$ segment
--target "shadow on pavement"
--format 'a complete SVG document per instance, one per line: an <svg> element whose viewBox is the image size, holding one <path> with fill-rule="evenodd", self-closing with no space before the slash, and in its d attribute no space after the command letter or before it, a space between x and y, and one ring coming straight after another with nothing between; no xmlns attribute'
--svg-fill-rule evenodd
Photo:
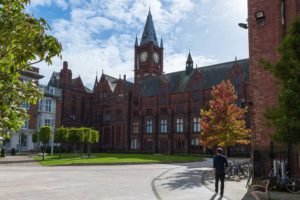
<svg viewBox="0 0 300 200"><path fill-rule="evenodd" d="M167 183L163 183L162 186L170 188L171 190L182 189L180 190L189 189L201 186L201 174L202 174L204 170L190 170L192 171L183 172L179 172L174 174L174 175L164 178L166 180L168 180Z"/></svg>

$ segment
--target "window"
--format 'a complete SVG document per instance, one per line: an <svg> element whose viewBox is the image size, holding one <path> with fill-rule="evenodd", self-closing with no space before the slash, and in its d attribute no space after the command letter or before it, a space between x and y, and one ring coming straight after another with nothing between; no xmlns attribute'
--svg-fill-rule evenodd
<svg viewBox="0 0 300 200"><path fill-rule="evenodd" d="M139 122L138 121L134 121L133 124L133 133L137 134L139 131Z"/></svg>
<svg viewBox="0 0 300 200"><path fill-rule="evenodd" d="M38 111L41 111L39 112L43 111L42 107L43 109L43 100L41 99L40 98L39 103Z"/></svg>
<svg viewBox="0 0 300 200"><path fill-rule="evenodd" d="M55 88L53 87L49 87L49 94L54 95L55 95Z"/></svg>
<svg viewBox="0 0 300 200"><path fill-rule="evenodd" d="M29 124L29 120L25 120L24 122L24 126L23 124L22 129L28 129Z"/></svg>
<svg viewBox="0 0 300 200"><path fill-rule="evenodd" d="M51 126L51 119L45 119L44 121L44 125L47 126Z"/></svg>
<svg viewBox="0 0 300 200"><path fill-rule="evenodd" d="M167 120L166 119L162 119L160 122L160 132L163 133L167 133Z"/></svg>
<svg viewBox="0 0 300 200"><path fill-rule="evenodd" d="M146 133L152 133L152 120L147 120L146 125Z"/></svg>
<svg viewBox="0 0 300 200"><path fill-rule="evenodd" d="M193 131L196 132L200 132L201 127L200 126L200 117L194 117L193 120Z"/></svg>
<svg viewBox="0 0 300 200"><path fill-rule="evenodd" d="M193 89L193 100L195 101L199 101L201 98L201 92L200 87L201 83L200 85L200 80L196 79L194 82Z"/></svg>
<svg viewBox="0 0 300 200"><path fill-rule="evenodd" d="M238 96L240 96L241 91L240 90L240 76L238 75L236 75L234 79L234 87Z"/></svg>
<svg viewBox="0 0 300 200"><path fill-rule="evenodd" d="M27 145L27 135L21 134L21 145L22 147L26 147Z"/></svg>
<svg viewBox="0 0 300 200"><path fill-rule="evenodd" d="M107 121L105 122L110 121L110 113L109 112L105 112L104 117L103 116L104 121Z"/></svg>
<svg viewBox="0 0 300 200"><path fill-rule="evenodd" d="M197 138L193 138L191 141L191 146L199 146L199 139Z"/></svg>
<svg viewBox="0 0 300 200"><path fill-rule="evenodd" d="M132 139L131 142L131 149L138 149L139 148L138 139L134 138L136 139Z"/></svg>
<svg viewBox="0 0 300 200"><path fill-rule="evenodd" d="M52 104L51 100L47 99L46 98L45 105L45 111L47 112L51 112L52 111L51 108L51 102Z"/></svg>
<svg viewBox="0 0 300 200"><path fill-rule="evenodd" d="M117 103L122 103L124 98L124 94L122 93L121 93L117 95Z"/></svg>
<svg viewBox="0 0 300 200"><path fill-rule="evenodd" d="M178 118L177 120L176 118L176 132L178 133L182 133L183 131L183 119L182 118Z"/></svg>
<svg viewBox="0 0 300 200"><path fill-rule="evenodd" d="M30 106L28 102L23 102L22 105L23 108L27 110L29 110Z"/></svg>

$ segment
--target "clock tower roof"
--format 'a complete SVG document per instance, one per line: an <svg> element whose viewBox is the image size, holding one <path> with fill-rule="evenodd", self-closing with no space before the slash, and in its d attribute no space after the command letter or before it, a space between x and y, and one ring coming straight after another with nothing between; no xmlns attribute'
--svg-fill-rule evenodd
<svg viewBox="0 0 300 200"><path fill-rule="evenodd" d="M148 43L152 41L157 46L159 46L158 43L156 34L152 18L151 12L150 9L147 17L147 19L146 24L145 24L141 40L140 45L143 45Z"/></svg>

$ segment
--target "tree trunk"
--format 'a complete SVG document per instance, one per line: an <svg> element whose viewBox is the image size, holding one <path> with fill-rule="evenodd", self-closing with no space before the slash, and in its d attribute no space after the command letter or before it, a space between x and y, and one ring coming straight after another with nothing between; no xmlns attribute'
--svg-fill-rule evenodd
<svg viewBox="0 0 300 200"><path fill-rule="evenodd" d="M228 149L226 145L224 147L224 153L227 158L228 156Z"/></svg>
<svg viewBox="0 0 300 200"><path fill-rule="evenodd" d="M42 159L44 160L44 155L45 145L44 143L42 150L43 154L42 158L43 157Z"/></svg>
<svg viewBox="0 0 300 200"><path fill-rule="evenodd" d="M73 152L75 155L76 151L76 143L74 143L73 146Z"/></svg>
<svg viewBox="0 0 300 200"><path fill-rule="evenodd" d="M91 145L92 144L88 143L88 157L90 157Z"/></svg>
<svg viewBox="0 0 300 200"><path fill-rule="evenodd" d="M83 156L83 151L84 145L85 144L81 143L81 159Z"/></svg>

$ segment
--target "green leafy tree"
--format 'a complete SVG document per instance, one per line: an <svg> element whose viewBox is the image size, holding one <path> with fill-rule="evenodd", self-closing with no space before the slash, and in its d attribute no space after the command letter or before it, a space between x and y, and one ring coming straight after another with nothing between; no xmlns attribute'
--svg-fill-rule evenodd
<svg viewBox="0 0 300 200"><path fill-rule="evenodd" d="M79 138L77 133L77 129L75 128L71 128L69 129L69 133L68 142L72 144L73 144L73 153L76 153L76 145L79 141Z"/></svg>
<svg viewBox="0 0 300 200"><path fill-rule="evenodd" d="M91 142L92 144L96 144L99 142L100 134L99 136L99 131L97 130L91 130Z"/></svg>
<svg viewBox="0 0 300 200"><path fill-rule="evenodd" d="M24 103L35 104L37 100L41 95L35 83L31 81L23 82L20 78L20 73L25 70L30 70L34 64L44 61L48 64L52 64L51 59L55 56L60 56L61 48L61 44L53 37L45 33L49 32L50 28L43 18L37 19L30 15L24 12L25 6L29 4L31 0L1 0L0 3L0 97L0 134L3 134L11 130L15 131L21 128L24 122L28 117L26 110L20 106Z"/></svg>
<svg viewBox="0 0 300 200"><path fill-rule="evenodd" d="M59 158L61 158L62 149L64 144L68 141L68 129L63 127L56 129L55 139L54 137L54 139L55 143L59 143L60 145L59 152L60 150Z"/></svg>
<svg viewBox="0 0 300 200"><path fill-rule="evenodd" d="M271 134L273 140L280 142L287 145L288 167L289 172L291 168L290 166L291 160L290 153L292 150L292 145L300 144L300 73L300 17L298 17L293 22L287 34L284 38L279 49L279 52L281 56L279 60L274 64L265 60L261 61L266 69L272 72L278 82L279 93L277 106L270 108L266 110L265 116L269 125L275 128L275 132Z"/></svg>
<svg viewBox="0 0 300 200"><path fill-rule="evenodd" d="M43 161L44 159L44 154L46 147L47 143L48 143L52 136L52 134L51 127L49 126L44 126L40 128L40 131L39 136L40 140L43 144Z"/></svg>
<svg viewBox="0 0 300 200"><path fill-rule="evenodd" d="M271 126L275 127L276 131L273 135L273 139L277 141L282 142L289 145L294 144L300 144L300 75L300 17L296 18L288 32L289 33L285 36L279 49L279 52L281 56L277 63L273 64L265 60L262 62L266 69L272 72L278 81L279 92L278 101L278 105L274 107L268 109L265 115L268 121Z"/></svg>
<svg viewBox="0 0 300 200"><path fill-rule="evenodd" d="M88 157L90 157L90 151L92 140L92 132L91 134L92 130L89 128L85 128L83 129L84 131L84 143L87 144L88 153Z"/></svg>
<svg viewBox="0 0 300 200"><path fill-rule="evenodd" d="M39 136L39 132L35 132L32 136L32 142L36 144L37 142L38 145L38 149L39 147L39 143L40 141Z"/></svg>
<svg viewBox="0 0 300 200"><path fill-rule="evenodd" d="M209 102L209 106L208 110L202 109L200 114L201 116L201 128L202 126L201 138L207 147L213 147L217 146L224 147L225 152L226 156L228 154L227 149L228 147L233 146L237 144L246 144L250 143L250 130L246 128L246 123L244 119L244 116L247 110L236 105L237 97L235 90L233 86L229 80L223 81L218 85L213 87L211 93L212 98Z"/></svg>
<svg viewBox="0 0 300 200"><path fill-rule="evenodd" d="M85 133L84 128L78 128L77 130L76 128L76 132L78 139L78 143L80 143L81 149L81 157L83 157L84 144L85 140L85 135L84 135Z"/></svg>

